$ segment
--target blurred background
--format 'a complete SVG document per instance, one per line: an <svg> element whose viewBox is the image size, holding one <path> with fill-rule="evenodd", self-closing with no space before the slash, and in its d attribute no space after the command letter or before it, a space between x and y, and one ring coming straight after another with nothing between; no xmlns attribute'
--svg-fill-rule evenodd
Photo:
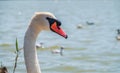
<svg viewBox="0 0 120 73"><path fill-rule="evenodd" d="M0 62L8 68L9 73L11 73L13 69L14 62L15 56L15 44L16 36L18 39L19 47L21 48L23 47L24 35L27 28L30 22L31 18L34 14L36 12L50 12L54 14L62 23L62 26L61 26L68 35L68 39L67 40L56 34L52 32L45 31L41 32L37 40L38 43L42 42L43 43L44 43L45 48L43 49L38 49L38 54L41 68L43 73L119 73L120 71L120 40L116 39L116 38L119 34L117 33L117 29L120 29L120 1L118 0L28 0L23 1L21 0L20 1L14 0L1 0L0 3ZM23 55L23 51L21 51L18 61L18 65L16 71L16 73L26 73L26 72ZM58 50L61 45L65 48L63 54L65 55L61 56L57 54L52 54L50 49L54 48Z"/></svg>

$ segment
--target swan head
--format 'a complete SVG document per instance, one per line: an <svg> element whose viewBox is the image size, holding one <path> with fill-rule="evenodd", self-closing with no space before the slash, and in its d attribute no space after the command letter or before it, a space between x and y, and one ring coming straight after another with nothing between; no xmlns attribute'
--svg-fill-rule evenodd
<svg viewBox="0 0 120 73"><path fill-rule="evenodd" d="M61 26L61 23L52 13L48 12L39 12L35 13L35 14L32 19L31 21L30 28L31 26L33 30L37 33L41 32L39 31L42 30L50 30L60 35L65 38L67 38L67 35L60 26Z"/></svg>

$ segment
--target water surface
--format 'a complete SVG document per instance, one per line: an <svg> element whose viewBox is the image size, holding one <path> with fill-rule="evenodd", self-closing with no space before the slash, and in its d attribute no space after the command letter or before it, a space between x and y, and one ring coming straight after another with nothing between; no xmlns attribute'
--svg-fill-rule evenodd
<svg viewBox="0 0 120 73"><path fill-rule="evenodd" d="M19 47L23 47L23 40L26 29L29 23L32 16L35 12L42 11L48 11L54 13L57 18L62 22L62 27L68 35L69 37L67 40L56 34L55 33L43 31L39 36L37 40L37 42L41 42L45 43L45 49L39 49L38 51L38 55L41 66L42 72L45 73L119 73L120 71L120 41L116 40L116 29L120 28L120 23L119 25L120 19L120 8L119 10L120 5L120 1L118 0L74 0L76 1L68 0L52 0L48 1L49 0L45 1L0 1L0 62L8 68L9 72L10 73L12 72L14 63L15 55L14 50L15 52L15 40L17 36L19 43ZM23 55L23 51L21 51L18 61L17 70L16 68L16 73L26 73L26 72ZM52 49L51 47L55 48L56 49L60 47L60 46L64 46L65 47L64 54L63 56L52 54L50 49ZM93 25L88 25L87 26L86 21L92 22L96 23ZM82 29L77 29L77 25L79 25L80 24L84 25Z"/></svg>

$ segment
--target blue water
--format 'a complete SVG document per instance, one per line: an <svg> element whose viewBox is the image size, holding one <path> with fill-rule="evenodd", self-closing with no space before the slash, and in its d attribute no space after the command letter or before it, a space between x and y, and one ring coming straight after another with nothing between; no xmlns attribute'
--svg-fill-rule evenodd
<svg viewBox="0 0 120 73"><path fill-rule="evenodd" d="M54 33L45 31L41 32L37 40L37 42L42 42L44 43L46 48L41 50L41 49L38 50L38 54L41 66L42 72L43 73L119 73L120 71L120 41L116 40L117 33L116 30L120 28L120 1L118 0L73 0L75 1L69 0L49 0L43 1L45 0L29 1L6 1L2 0L4 1L0 1L0 61L3 65L7 66L10 73L12 72L14 63L15 53L14 55L15 47L15 40L17 36L19 43L19 47L23 47L23 41L25 32L31 18L35 12L43 11L47 11L53 13L62 23L62 27L68 35L69 37L67 40L58 35ZM26 72L23 55L23 51L21 51L20 56L18 60L18 65L16 71L16 73L26 73ZM56 55L51 54L51 46L54 47L59 48L59 46L64 46L65 48L64 52L64 56ZM85 21L94 22L94 25L87 25ZM80 23L83 27L82 29L77 29L77 27Z"/></svg>

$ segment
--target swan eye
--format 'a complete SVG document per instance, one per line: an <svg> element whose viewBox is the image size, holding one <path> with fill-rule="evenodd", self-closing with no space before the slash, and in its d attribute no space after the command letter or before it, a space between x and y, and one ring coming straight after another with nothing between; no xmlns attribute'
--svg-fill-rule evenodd
<svg viewBox="0 0 120 73"><path fill-rule="evenodd" d="M59 21L57 21L57 26L61 26L61 22Z"/></svg>
<svg viewBox="0 0 120 73"><path fill-rule="evenodd" d="M46 19L47 19L51 27L51 23L52 24L56 21L52 18L47 17Z"/></svg>
<svg viewBox="0 0 120 73"><path fill-rule="evenodd" d="M53 18L46 17L46 18L48 21L50 25L51 26L55 21L57 24L57 26L61 26L61 22L60 21Z"/></svg>

